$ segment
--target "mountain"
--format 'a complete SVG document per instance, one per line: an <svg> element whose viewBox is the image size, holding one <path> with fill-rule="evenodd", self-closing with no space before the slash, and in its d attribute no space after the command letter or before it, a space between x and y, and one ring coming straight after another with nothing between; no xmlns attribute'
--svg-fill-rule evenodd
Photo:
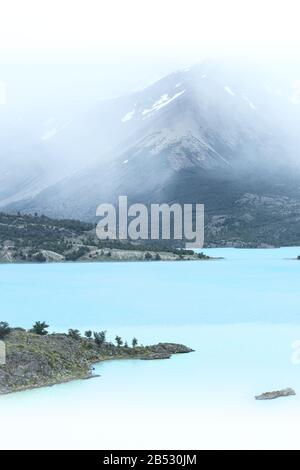
<svg viewBox="0 0 300 470"><path fill-rule="evenodd" d="M206 210L206 242L212 244L277 244L298 243L300 235L300 138L298 130L300 119L300 86L298 70L288 67L256 67L250 65L209 61L174 73L144 89L127 96L101 102L61 125L53 123L32 148L52 159L52 168L60 168L59 162L64 161L64 171L58 170L50 183L39 171L39 178L31 169L25 186L13 200L2 198L0 204L7 211L37 212L56 217L71 217L83 220L95 220L96 206L103 202L115 202L119 195L128 195L130 202L157 202L204 203Z"/></svg>

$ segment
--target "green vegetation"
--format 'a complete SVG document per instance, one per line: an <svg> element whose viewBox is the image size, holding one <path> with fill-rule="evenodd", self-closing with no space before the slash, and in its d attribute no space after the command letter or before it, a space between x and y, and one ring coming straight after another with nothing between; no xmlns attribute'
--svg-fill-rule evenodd
<svg viewBox="0 0 300 470"><path fill-rule="evenodd" d="M81 335L79 330L77 329L69 329L68 331L68 335L72 338L78 340L81 338Z"/></svg>
<svg viewBox="0 0 300 470"><path fill-rule="evenodd" d="M119 348L123 345L123 341L121 337L117 335L115 338L116 343L118 348Z"/></svg>
<svg viewBox="0 0 300 470"><path fill-rule="evenodd" d="M209 259L209 256L206 255L202 252L198 253L197 252L197 257L200 259Z"/></svg>
<svg viewBox="0 0 300 470"><path fill-rule="evenodd" d="M4 339L5 337L6 336L10 333L11 329L8 323L4 321L1 321L0 324L0 340Z"/></svg>
<svg viewBox="0 0 300 470"><path fill-rule="evenodd" d="M79 236L94 228L93 224L88 224L74 220L61 220L51 219L45 216L20 215L20 213L16 215L10 214L0 213L0 223L1 227L0 238L0 243L9 240L14 247L22 254L22 250L27 249L24 253L24 257L29 260L34 259L36 253L42 250L50 250L61 254L72 247L72 237ZM39 260L40 255L37 255ZM41 262L44 259L40 258Z"/></svg>
<svg viewBox="0 0 300 470"><path fill-rule="evenodd" d="M132 340L132 347L135 348L138 344L138 340L134 337Z"/></svg>
<svg viewBox="0 0 300 470"><path fill-rule="evenodd" d="M106 340L106 331L95 332L95 339L81 336L79 330L69 329L68 334L62 333L52 333L46 334L45 328L49 326L44 322L36 322L33 328L28 331L21 328L10 327L6 322L0 322L0 327L6 346L6 363L0 366L0 394L51 385L77 379L84 379L94 377L92 370L92 365L100 361L115 359L141 359L145 360L168 359L173 354L192 352L192 350L184 346L171 343L161 343L150 346L137 346L137 341L133 341L134 347L129 347L128 342L124 343L120 336L116 336L117 346Z"/></svg>
<svg viewBox="0 0 300 470"><path fill-rule="evenodd" d="M95 342L98 347L102 346L106 341L106 331L102 331L98 332L95 332L93 333Z"/></svg>
<svg viewBox="0 0 300 470"><path fill-rule="evenodd" d="M85 337L89 339L92 337L92 331L91 330L87 330L86 332L85 330Z"/></svg>
<svg viewBox="0 0 300 470"><path fill-rule="evenodd" d="M49 326L44 320L43 322L37 321L33 326L31 330L28 330L32 333L43 336L48 334L47 328L48 330Z"/></svg>
<svg viewBox="0 0 300 470"><path fill-rule="evenodd" d="M129 242L116 240L99 240L94 233L95 229L95 224L82 222L77 220L62 219L52 219L43 215L17 214L8 214L0 212L0 223L1 227L0 236L0 244L8 240L21 254L23 249L30 249L31 253L24 253L28 259L35 257L43 261L43 259L40 255L40 250L47 250L62 254L69 251L69 260L76 260L81 253L86 250L86 245L98 248L103 248L147 251L162 251L173 252L174 248L160 242L153 244L134 244ZM74 248L74 244L77 245L81 239L82 246Z"/></svg>
<svg viewBox="0 0 300 470"><path fill-rule="evenodd" d="M197 254L192 250L187 250L175 247L171 242L162 241L148 242L143 241L131 242L123 240L99 240L96 235L95 225L73 220L59 220L37 215L7 214L0 212L0 262L28 262L43 263L52 261L56 262L60 261L75 262L79 260L92 261L121 261L140 260L153 261L187 259L208 259L205 255Z"/></svg>

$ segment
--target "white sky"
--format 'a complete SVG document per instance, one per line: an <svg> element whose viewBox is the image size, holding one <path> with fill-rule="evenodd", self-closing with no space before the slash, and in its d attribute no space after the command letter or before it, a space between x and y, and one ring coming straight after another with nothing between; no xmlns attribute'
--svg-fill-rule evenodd
<svg viewBox="0 0 300 470"><path fill-rule="evenodd" d="M10 106L14 102L21 106L25 99L33 108L33 102L57 101L58 96L85 101L89 98L100 99L124 94L143 87L169 73L207 58L222 58L227 57L283 59L300 62L300 0L119 0L0 0L0 78L3 102L4 84Z"/></svg>
<svg viewBox="0 0 300 470"><path fill-rule="evenodd" d="M264 53L271 55L299 55L300 43L300 31L299 24L300 2L295 0L181 0L5 0L0 0L0 58L5 56L7 60L34 55L47 62L52 57L61 57L63 61L83 59L104 61L148 54L158 57L180 57L188 63L203 55L245 54L258 55Z"/></svg>

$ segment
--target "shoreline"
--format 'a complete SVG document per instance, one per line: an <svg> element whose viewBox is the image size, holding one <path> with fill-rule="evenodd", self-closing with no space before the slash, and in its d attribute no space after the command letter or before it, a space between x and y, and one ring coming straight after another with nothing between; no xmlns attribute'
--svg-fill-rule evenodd
<svg viewBox="0 0 300 470"><path fill-rule="evenodd" d="M41 263L34 261L33 262L29 261L0 261L0 265L33 265L64 264L72 265L73 264L93 264L116 263L145 263L149 264L156 263L181 262L192 261L215 261L225 259L224 257L209 257L205 258L179 259L168 259L156 261L149 261L142 259L128 259L124 260L120 259L104 260L91 260L69 261L50 261Z"/></svg>
<svg viewBox="0 0 300 470"><path fill-rule="evenodd" d="M3 338L6 345L6 365L0 365L0 396L18 392L57 385L77 380L84 380L99 377L98 373L93 375L93 368L95 364L113 360L157 360L168 359L173 355L193 352L192 349L180 344L172 343L159 343L155 345L141 346L115 345L104 340L101 344L96 343L96 339L61 333L46 334L42 335L23 330L19 328L14 328ZM69 330L74 332L78 330ZM121 338L117 336L116 340Z"/></svg>
<svg viewBox="0 0 300 470"><path fill-rule="evenodd" d="M142 250L131 250L111 248L93 250L89 247L91 249L88 254L82 256L77 259L69 259L65 256L61 255L58 257L56 253L45 250L41 250L42 261L38 260L35 258L20 259L19 257L12 253L0 256L0 264L41 264L76 263L101 263L124 262L145 262L149 263L153 262L180 261L207 261L215 258L213 258L201 252L197 253L197 252L187 250L177 251Z"/></svg>

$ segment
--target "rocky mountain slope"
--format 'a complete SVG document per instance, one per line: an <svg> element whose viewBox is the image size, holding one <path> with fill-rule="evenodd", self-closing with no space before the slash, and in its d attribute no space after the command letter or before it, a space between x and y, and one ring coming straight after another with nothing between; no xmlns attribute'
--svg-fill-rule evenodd
<svg viewBox="0 0 300 470"><path fill-rule="evenodd" d="M196 202L205 204L207 217L206 239L208 243L265 243L276 244L297 243L299 239L300 183L300 139L298 129L300 118L300 100L298 76L282 67L275 69L257 68L243 64L205 62L199 65L171 74L143 90L124 97L99 103L91 110L64 125L51 125L35 148L61 159L64 153L74 156L74 162L81 155L86 164L85 168L75 166L62 180L36 191L19 193L18 200L9 200L2 197L2 203L8 211L36 212L56 217L70 217L88 221L95 220L96 207L103 202L116 202L118 195L127 195L132 202L177 202L181 203Z"/></svg>

